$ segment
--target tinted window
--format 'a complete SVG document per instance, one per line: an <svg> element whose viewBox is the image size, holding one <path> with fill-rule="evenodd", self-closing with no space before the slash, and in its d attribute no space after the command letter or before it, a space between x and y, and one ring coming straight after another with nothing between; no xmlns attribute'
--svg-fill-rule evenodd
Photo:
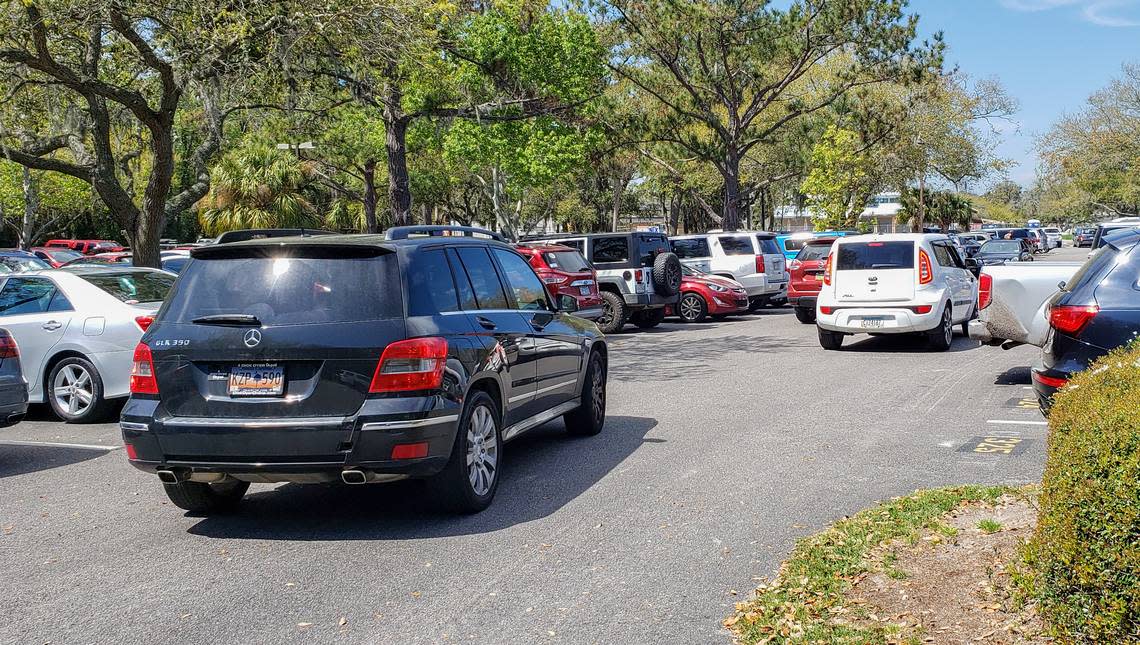
<svg viewBox="0 0 1140 645"><path fill-rule="evenodd" d="M501 249L495 249L494 252L502 268L507 282L512 290L519 309L528 310L547 310L548 306L543 285L527 262L514 253Z"/></svg>
<svg viewBox="0 0 1140 645"><path fill-rule="evenodd" d="M792 251L802 249L808 240L809 239L796 239L788 238L783 240L783 246L786 251Z"/></svg>
<svg viewBox="0 0 1140 645"><path fill-rule="evenodd" d="M162 272L138 271L111 271L80 276L85 280L120 300L131 304L142 302L161 302L165 299L176 279L174 276Z"/></svg>
<svg viewBox="0 0 1140 645"><path fill-rule="evenodd" d="M759 243L761 254L782 254L774 237L765 237L757 236L757 240Z"/></svg>
<svg viewBox="0 0 1140 645"><path fill-rule="evenodd" d="M803 262L807 261L824 260L829 253L832 243L822 244L813 244L805 244L796 256L796 260Z"/></svg>
<svg viewBox="0 0 1140 645"><path fill-rule="evenodd" d="M450 267L443 249L422 251L414 256L414 264L408 272L408 312L410 316L429 316L438 313L458 310L457 294Z"/></svg>
<svg viewBox="0 0 1140 645"><path fill-rule="evenodd" d="M591 241L593 252L593 262L597 264L606 263L629 262L629 255L628 238L624 236L614 237L595 238Z"/></svg>
<svg viewBox="0 0 1140 645"><path fill-rule="evenodd" d="M946 246L942 244L934 244L932 246L937 263L941 266L946 267L950 267L955 266Z"/></svg>
<svg viewBox="0 0 1140 645"><path fill-rule="evenodd" d="M837 264L837 270L909 269L913 269L914 263L914 251L913 242L907 241L893 241L889 242L866 242L841 244L838 251Z"/></svg>
<svg viewBox="0 0 1140 645"><path fill-rule="evenodd" d="M582 272L589 271L591 267L582 255L576 251L555 251L551 252L545 252L541 255L549 268L569 272Z"/></svg>
<svg viewBox="0 0 1140 645"><path fill-rule="evenodd" d="M0 315L12 315L42 313L48 311L56 291L55 285L49 280L37 278L9 278L0 292Z"/></svg>
<svg viewBox="0 0 1140 645"><path fill-rule="evenodd" d="M559 241L556 243L573 248L581 252L585 252L584 239L574 239L572 240L567 240Z"/></svg>
<svg viewBox="0 0 1140 645"><path fill-rule="evenodd" d="M508 309L509 305L503 288L491 259L484 248L476 247L456 249L472 286L479 309Z"/></svg>
<svg viewBox="0 0 1140 645"><path fill-rule="evenodd" d="M1022 249L1022 245L1019 241L1007 240L994 240L987 242L980 247L980 253L984 254L1009 253L1016 254L1020 253Z"/></svg>
<svg viewBox="0 0 1140 645"><path fill-rule="evenodd" d="M707 238L694 238L690 239L674 239L670 240L672 251L680 258L699 258L710 257L711 254L708 245Z"/></svg>
<svg viewBox="0 0 1140 645"><path fill-rule="evenodd" d="M470 281L456 253L455 249L448 249L447 253L461 309L466 310L478 310L478 304Z"/></svg>
<svg viewBox="0 0 1140 645"><path fill-rule="evenodd" d="M165 260L162 261L162 269L179 275L189 262L192 259L188 257L178 257Z"/></svg>
<svg viewBox="0 0 1140 645"><path fill-rule="evenodd" d="M668 252L670 248L668 241L664 235L652 235L642 234L634 237L638 242L638 258L640 266L651 267L658 254Z"/></svg>
<svg viewBox="0 0 1140 645"><path fill-rule="evenodd" d="M249 252L253 257L240 256L214 259L197 259L187 265L177 289L171 293L162 320L186 324L201 316L228 314L248 314L256 316L264 326L333 323L377 320L403 317L401 278L395 254L386 253L376 257L359 257L340 249L326 249L314 247L285 247L289 250L268 256L265 249L253 248Z"/></svg>
<svg viewBox="0 0 1140 645"><path fill-rule="evenodd" d="M751 241L747 236L720 236L718 240L725 254L730 256L741 255L756 255Z"/></svg>

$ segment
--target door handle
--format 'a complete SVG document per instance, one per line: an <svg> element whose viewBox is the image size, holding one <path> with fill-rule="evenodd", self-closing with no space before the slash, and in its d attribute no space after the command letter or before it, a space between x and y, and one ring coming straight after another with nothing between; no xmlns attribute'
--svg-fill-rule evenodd
<svg viewBox="0 0 1140 645"><path fill-rule="evenodd" d="M53 331L57 330L63 326L60 322L52 320L47 322L42 325L42 328L49 331Z"/></svg>
<svg viewBox="0 0 1140 645"><path fill-rule="evenodd" d="M481 316L477 316L476 320L480 325L486 329L491 330L496 329L496 324L491 320L485 317Z"/></svg>

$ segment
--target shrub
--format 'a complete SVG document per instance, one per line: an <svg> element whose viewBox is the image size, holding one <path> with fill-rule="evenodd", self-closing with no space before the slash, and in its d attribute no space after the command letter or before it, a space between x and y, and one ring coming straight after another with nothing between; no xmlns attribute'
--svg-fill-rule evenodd
<svg viewBox="0 0 1140 645"><path fill-rule="evenodd" d="M1051 415L1047 460L1044 473L1037 531L1024 551L1029 568L1026 583L1052 630L1062 639L1083 642L1140 642L1140 343L1133 343L1131 348L1117 349L1076 376L1057 396Z"/></svg>

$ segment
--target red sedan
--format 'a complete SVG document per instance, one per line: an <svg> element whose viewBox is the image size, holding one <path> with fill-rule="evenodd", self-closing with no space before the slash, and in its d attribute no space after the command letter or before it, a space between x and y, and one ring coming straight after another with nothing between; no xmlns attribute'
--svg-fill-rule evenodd
<svg viewBox="0 0 1140 645"><path fill-rule="evenodd" d="M578 305L574 315L589 319L595 319L602 314L602 301L594 269L578 250L564 245L543 243L523 243L515 247L526 258L538 276L545 284L552 298L558 300L565 295L573 298Z"/></svg>
<svg viewBox="0 0 1140 645"><path fill-rule="evenodd" d="M36 247L31 249L32 253L49 264L54 268L58 268L71 261L83 257L83 254L78 251L66 248L52 247Z"/></svg>
<svg viewBox="0 0 1140 645"><path fill-rule="evenodd" d="M830 249L836 238L818 238L807 241L797 255L787 266L790 276L788 291L788 303L794 308L797 319L802 323L809 324L815 321L816 313L815 308L818 295L820 291L826 262Z"/></svg>
<svg viewBox="0 0 1140 645"><path fill-rule="evenodd" d="M682 265L683 272L680 302L674 307L668 308L684 322L701 322L708 316L718 317L748 311L749 303L747 292L742 285L731 279L703 272L686 265Z"/></svg>

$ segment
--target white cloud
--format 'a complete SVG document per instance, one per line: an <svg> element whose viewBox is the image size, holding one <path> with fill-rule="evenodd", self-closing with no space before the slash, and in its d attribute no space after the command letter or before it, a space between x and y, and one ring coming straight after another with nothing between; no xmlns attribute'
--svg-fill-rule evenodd
<svg viewBox="0 0 1140 645"><path fill-rule="evenodd" d="M1110 27L1140 27L1140 0L999 0L1000 5L1011 10L1025 12L1037 12L1057 9L1064 7L1080 7L1080 16L1085 20L1096 25Z"/></svg>

